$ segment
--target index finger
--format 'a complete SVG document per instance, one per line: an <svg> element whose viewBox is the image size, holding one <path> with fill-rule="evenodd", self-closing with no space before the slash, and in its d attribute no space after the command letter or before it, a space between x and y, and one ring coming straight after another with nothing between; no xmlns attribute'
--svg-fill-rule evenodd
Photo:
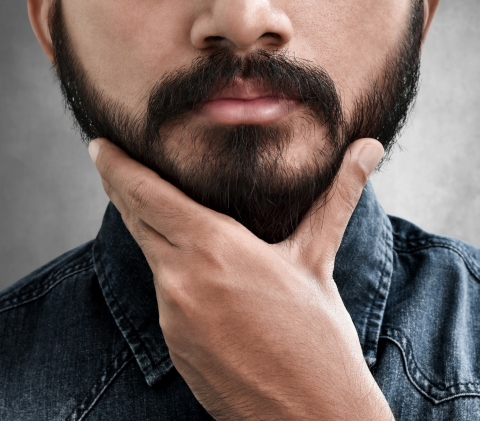
<svg viewBox="0 0 480 421"><path fill-rule="evenodd" d="M132 212L172 243L178 246L192 228L199 223L201 212L205 208L190 198L174 186L163 179L153 171L131 158L121 149L106 139L101 138L91 141L89 147L89 152L101 176L123 200Z"/></svg>

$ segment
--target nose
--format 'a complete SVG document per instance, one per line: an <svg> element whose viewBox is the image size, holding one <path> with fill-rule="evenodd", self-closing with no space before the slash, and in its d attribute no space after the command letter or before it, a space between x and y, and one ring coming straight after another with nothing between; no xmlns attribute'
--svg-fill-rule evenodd
<svg viewBox="0 0 480 421"><path fill-rule="evenodd" d="M280 49L289 43L293 35L293 29L291 21L285 12L277 6L273 5L271 0L212 0L209 4L198 16L191 29L191 41L195 48L202 50L213 47L227 47L243 51L247 51L257 47L268 49Z"/></svg>

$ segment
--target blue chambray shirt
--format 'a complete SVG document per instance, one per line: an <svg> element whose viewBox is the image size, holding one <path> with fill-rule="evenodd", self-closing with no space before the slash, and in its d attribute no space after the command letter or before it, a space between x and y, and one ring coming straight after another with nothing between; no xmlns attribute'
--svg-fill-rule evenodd
<svg viewBox="0 0 480 421"><path fill-rule="evenodd" d="M196 400L189 388L173 366L160 328L152 274L141 251L125 227L117 210L109 204L98 238L60 257L0 293L0 420L45 420L208 420L212 419ZM368 183L348 226L337 256L334 277L344 302L356 326L365 358L388 401L397 421L434 420L453 421L480 420L480 250L457 240L430 234L403 220L385 215Z"/></svg>

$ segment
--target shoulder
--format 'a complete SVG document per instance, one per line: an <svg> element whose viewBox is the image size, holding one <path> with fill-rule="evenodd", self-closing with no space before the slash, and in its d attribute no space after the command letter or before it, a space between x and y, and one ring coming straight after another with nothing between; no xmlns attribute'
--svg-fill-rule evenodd
<svg viewBox="0 0 480 421"><path fill-rule="evenodd" d="M474 246L454 238L436 235L425 231L410 222L397 217L389 216L392 225L393 237L393 245L395 254L419 258L412 261L417 265L432 263L439 264L458 270L466 269L472 279L477 282L480 282L480 249ZM423 258L428 255L431 258L427 261Z"/></svg>
<svg viewBox="0 0 480 421"><path fill-rule="evenodd" d="M85 411L85 402L94 401L122 364L129 358L128 347L111 314L106 303L94 269L92 250L93 242L89 242L61 256L37 270L0 293L0 383L0 419L18 420L69 419L75 411Z"/></svg>
<svg viewBox="0 0 480 421"><path fill-rule="evenodd" d="M451 401L453 406L459 397L480 397L480 367L475 356L480 353L480 319L478 311L480 307L480 250L476 247L456 239L428 233L411 223L396 217L390 217L393 235L393 270L389 295L383 323L381 338L391 344L384 349L397 349L398 366L403 366L410 384L436 405Z"/></svg>
<svg viewBox="0 0 480 421"><path fill-rule="evenodd" d="M82 274L88 273L93 274L93 262L92 251L93 241L90 241L62 255L38 269L4 290L0 294L0 314L34 302L50 294L55 294L55 288L67 280L77 277Z"/></svg>

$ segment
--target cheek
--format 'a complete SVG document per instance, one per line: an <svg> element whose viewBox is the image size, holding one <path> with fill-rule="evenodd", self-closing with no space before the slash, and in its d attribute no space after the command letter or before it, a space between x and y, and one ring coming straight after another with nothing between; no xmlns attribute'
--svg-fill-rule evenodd
<svg viewBox="0 0 480 421"><path fill-rule="evenodd" d="M98 89L108 94L111 99L122 102L128 109L138 111L145 101L146 96L155 81L167 71L190 65L192 60L198 53L190 42L190 31L197 12L195 8L202 1L179 0L63 0L66 25L77 57L82 62L89 77ZM290 19L294 29L294 36L287 49L297 57L319 63L327 70L339 88L347 110L358 92L368 87L368 82L382 64L386 56L395 46L406 27L410 13L410 0L277 0L277 5L282 8Z"/></svg>
<svg viewBox="0 0 480 421"><path fill-rule="evenodd" d="M299 57L306 58L322 65L328 72L338 87L346 108L350 108L354 98L363 90L369 88L372 77L377 76L379 70L383 64L387 54L393 50L407 29L411 12L411 0L298 0L290 3L291 15L294 20L295 39L290 48Z"/></svg>
<svg viewBox="0 0 480 421"><path fill-rule="evenodd" d="M107 93L114 100L120 101L128 107L138 109L138 104L143 101L152 84L165 72L191 63L192 55L189 39L190 35L189 29L193 23L187 0L66 0L64 10L67 27L75 53L83 65L90 79L101 90Z"/></svg>

